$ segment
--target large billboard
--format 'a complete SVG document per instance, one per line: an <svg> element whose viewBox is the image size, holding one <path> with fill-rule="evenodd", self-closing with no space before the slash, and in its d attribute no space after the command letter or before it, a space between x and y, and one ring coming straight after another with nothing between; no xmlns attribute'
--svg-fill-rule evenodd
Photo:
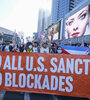
<svg viewBox="0 0 90 100"><path fill-rule="evenodd" d="M66 19L65 26L65 36L64 34L65 39L77 37L81 36L90 35L90 5L89 5L85 6L85 7L74 14Z"/></svg>
<svg viewBox="0 0 90 100"><path fill-rule="evenodd" d="M55 24L48 29L48 39L51 41L58 40L59 38L59 34L60 22L59 22Z"/></svg>

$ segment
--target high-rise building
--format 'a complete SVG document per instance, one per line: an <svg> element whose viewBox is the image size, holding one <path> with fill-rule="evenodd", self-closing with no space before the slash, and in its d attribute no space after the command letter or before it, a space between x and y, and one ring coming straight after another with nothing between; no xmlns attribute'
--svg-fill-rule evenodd
<svg viewBox="0 0 90 100"><path fill-rule="evenodd" d="M58 11L59 9L58 14L58 20L64 17L64 15L68 13L69 11L69 1L71 0L57 0L59 1L58 8L59 6Z"/></svg>
<svg viewBox="0 0 90 100"><path fill-rule="evenodd" d="M37 31L38 33L42 31L43 31L44 23L44 10L42 9L39 10L38 23L38 27Z"/></svg>
<svg viewBox="0 0 90 100"><path fill-rule="evenodd" d="M51 14L47 9L45 12L45 24L44 22L45 26L44 24L44 30L48 28L49 25L51 25Z"/></svg>
<svg viewBox="0 0 90 100"><path fill-rule="evenodd" d="M69 12L69 0L52 0L52 24L56 23L58 20L62 18L65 14Z"/></svg>
<svg viewBox="0 0 90 100"><path fill-rule="evenodd" d="M47 10L40 9L39 11L38 22L38 27L37 32L42 32L46 29L47 29L50 24L51 26L51 15L49 11Z"/></svg>
<svg viewBox="0 0 90 100"><path fill-rule="evenodd" d="M49 25L50 27L51 23L51 15L49 11L47 10L40 9L39 13L38 22L38 27L37 31L38 35L38 38L41 38L43 36L44 38L45 34L47 34L47 29Z"/></svg>
<svg viewBox="0 0 90 100"><path fill-rule="evenodd" d="M52 0L52 24L56 23L56 22L65 16L65 14L67 14L69 12L79 4L84 1L86 0Z"/></svg>
<svg viewBox="0 0 90 100"><path fill-rule="evenodd" d="M58 18L59 5L59 0L52 0L52 15L51 13L52 17L52 24L56 22L57 22Z"/></svg>
<svg viewBox="0 0 90 100"><path fill-rule="evenodd" d="M46 28L47 29L49 25L51 25L51 4L52 4L51 2L52 2L52 0L42 0L45 1L45 5L44 4L42 4L42 8L39 10L39 16L38 16L38 28L37 28L37 31L39 34L40 32L44 32ZM45 6L46 5L46 6Z"/></svg>

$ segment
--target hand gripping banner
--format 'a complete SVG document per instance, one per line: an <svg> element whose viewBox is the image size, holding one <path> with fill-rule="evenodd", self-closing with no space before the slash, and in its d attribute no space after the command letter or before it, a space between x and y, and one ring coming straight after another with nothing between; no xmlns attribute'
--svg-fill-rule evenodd
<svg viewBox="0 0 90 100"><path fill-rule="evenodd" d="M68 96L81 97L90 98L90 56L82 55L73 55L57 54L53 54L35 53L24 53L6 52L0 52L0 90L11 91L18 91L36 93L52 94L59 95Z"/></svg>

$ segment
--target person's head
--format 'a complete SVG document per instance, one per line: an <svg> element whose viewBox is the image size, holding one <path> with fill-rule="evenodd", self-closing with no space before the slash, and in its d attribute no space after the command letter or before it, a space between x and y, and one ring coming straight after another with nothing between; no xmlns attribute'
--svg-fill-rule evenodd
<svg viewBox="0 0 90 100"><path fill-rule="evenodd" d="M47 48L48 46L48 44L47 43L43 43L42 47L43 45L43 48Z"/></svg>
<svg viewBox="0 0 90 100"><path fill-rule="evenodd" d="M34 42L33 45L33 47L38 47L38 42Z"/></svg>
<svg viewBox="0 0 90 100"><path fill-rule="evenodd" d="M82 9L70 17L66 20L66 30L68 37L69 38L78 37L79 36L83 36L84 32L85 34L86 27L89 23L90 19L90 5L88 6L87 6Z"/></svg>
<svg viewBox="0 0 90 100"><path fill-rule="evenodd" d="M6 45L9 45L10 43L11 42L7 40L6 43Z"/></svg>
<svg viewBox="0 0 90 100"><path fill-rule="evenodd" d="M26 42L26 49L32 49L32 42L28 42L27 44Z"/></svg>
<svg viewBox="0 0 90 100"><path fill-rule="evenodd" d="M60 47L57 48L57 53L61 53L60 54L62 53L62 48Z"/></svg>

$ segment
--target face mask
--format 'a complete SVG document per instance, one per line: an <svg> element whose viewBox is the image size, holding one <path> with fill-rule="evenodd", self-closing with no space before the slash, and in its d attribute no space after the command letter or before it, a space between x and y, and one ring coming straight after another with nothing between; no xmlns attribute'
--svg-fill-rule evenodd
<svg viewBox="0 0 90 100"><path fill-rule="evenodd" d="M32 45L30 45L29 48L30 50L32 47Z"/></svg>
<svg viewBox="0 0 90 100"><path fill-rule="evenodd" d="M58 50L58 53L62 53L62 50Z"/></svg>

